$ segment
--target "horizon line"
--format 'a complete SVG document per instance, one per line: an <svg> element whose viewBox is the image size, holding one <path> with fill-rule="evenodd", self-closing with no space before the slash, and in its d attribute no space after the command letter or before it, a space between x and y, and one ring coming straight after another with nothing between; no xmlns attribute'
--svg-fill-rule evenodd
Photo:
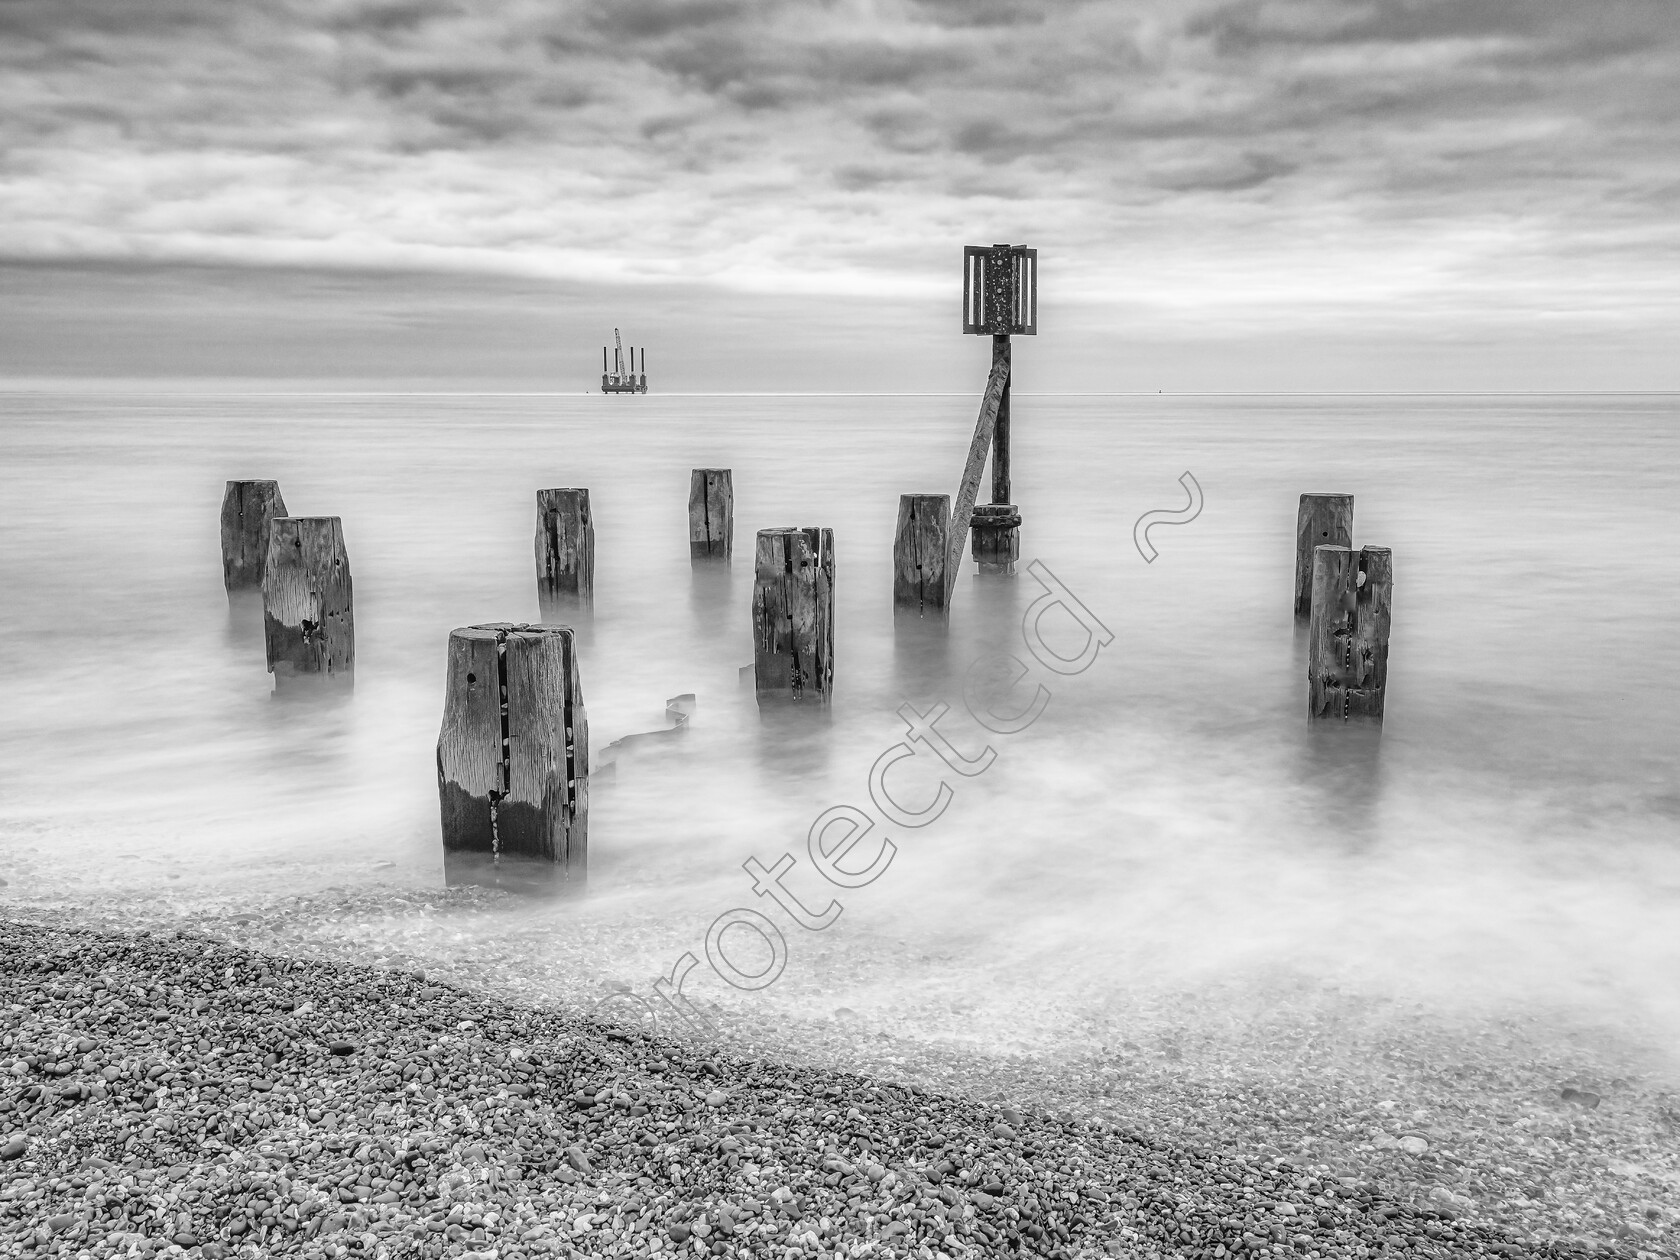
<svg viewBox="0 0 1680 1260"><path fill-rule="evenodd" d="M218 378L194 378L151 389L143 381L102 384L77 378L27 378L15 382L0 378L0 394L46 394L72 391L85 393L210 394L238 397L410 397L615 398L598 390L504 390L302 389L217 388L211 383ZM1669 389L1435 390L1354 390L1014 391L1015 398L1099 398L1416 397L1666 397L1680 395L1680 388ZM674 391L640 396L654 398L852 397L867 398L977 398L983 389L940 391ZM204 384L195 388L192 380L201 380Z"/></svg>

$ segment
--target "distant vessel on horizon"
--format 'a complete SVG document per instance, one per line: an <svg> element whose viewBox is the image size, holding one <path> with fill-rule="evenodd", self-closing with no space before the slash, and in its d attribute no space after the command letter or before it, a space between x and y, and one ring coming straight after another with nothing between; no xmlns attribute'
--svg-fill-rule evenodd
<svg viewBox="0 0 1680 1260"><path fill-rule="evenodd" d="M603 346L603 364L602 393L647 393L647 384L645 370L645 346L642 351L641 374L636 373L636 359L634 346L630 350L627 371L625 354L621 341L619 330L615 327L612 367L608 369L608 347Z"/></svg>

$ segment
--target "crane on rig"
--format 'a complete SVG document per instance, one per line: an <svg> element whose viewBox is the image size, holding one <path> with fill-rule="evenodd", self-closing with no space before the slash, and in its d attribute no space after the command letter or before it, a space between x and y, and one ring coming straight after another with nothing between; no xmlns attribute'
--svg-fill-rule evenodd
<svg viewBox="0 0 1680 1260"><path fill-rule="evenodd" d="M647 383L645 371L645 346L642 351L641 372L636 373L636 352L634 346L630 349L627 363L619 329L615 328L611 370L608 366L608 347L603 346L603 372L601 389L603 393L647 393Z"/></svg>

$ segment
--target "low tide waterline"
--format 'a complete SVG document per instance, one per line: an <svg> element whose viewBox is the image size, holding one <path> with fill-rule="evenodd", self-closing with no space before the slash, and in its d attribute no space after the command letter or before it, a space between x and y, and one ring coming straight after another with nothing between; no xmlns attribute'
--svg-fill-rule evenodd
<svg viewBox="0 0 1680 1260"><path fill-rule="evenodd" d="M1014 409L1014 477L1024 548L1114 633L1090 669L1032 676L1050 693L1043 717L1019 734L986 733L965 712L964 676L988 651L1015 651L1037 582L959 583L948 637L934 641L893 628L889 551L899 493L954 491L976 401L957 397L639 398L500 396L117 394L90 391L0 394L0 688L0 898L19 909L200 926L247 913L268 932L519 985L545 1000L592 1003L617 985L647 996L686 951L700 959L684 993L763 1026L834 1016L981 1052L1038 1053L1201 1035L1238 1045L1245 1016L1290 984L1467 1028L1506 1015L1659 1048L1680 1033L1680 792L1673 773L1680 671L1680 430L1672 397L1019 398ZM577 624L596 759L615 738L664 726L666 698L692 691L698 708L687 735L630 751L592 785L588 895L553 903L444 894L433 758L451 627L535 618L534 491L555 485L590 488L598 542L594 612ZM274 698L257 627L222 591L216 519L225 480L276 478L294 514L341 516L356 589L357 669L353 693L322 704ZM1356 494L1355 541L1393 548L1395 609L1388 719L1380 741L1305 729L1304 647L1290 620L1295 506L1303 490ZM837 697L829 714L762 716L738 673L749 660L752 531L785 524L833 526L837 545ZM950 707L938 727L965 756L996 753L984 772L962 777L922 755L892 771L901 798L929 801L943 773L954 795L937 822L911 830L872 813L870 766L906 735L902 705ZM837 805L871 813L895 850L881 877L854 890L822 881L806 848L813 820ZM731 988L706 961L707 928L735 907L767 914L786 937L785 969L762 990ZM690 468L734 469L737 561L722 573L691 570L684 524ZM839 907L831 927L800 929L742 866L794 857L784 886L813 912ZM1151 530L1152 563L1132 543L1141 513L1184 508L1187 470L1205 495L1199 517ZM739 928L726 947L744 973L774 965L762 942Z"/></svg>

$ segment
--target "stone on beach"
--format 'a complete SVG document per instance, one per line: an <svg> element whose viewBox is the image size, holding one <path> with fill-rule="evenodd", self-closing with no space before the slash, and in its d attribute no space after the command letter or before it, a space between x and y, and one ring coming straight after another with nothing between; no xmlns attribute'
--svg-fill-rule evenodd
<svg viewBox="0 0 1680 1260"><path fill-rule="evenodd" d="M1102 1123L955 1098L914 1084L740 1057L720 1049L607 1031L574 1016L512 1005L394 971L262 955L201 938L86 932L9 921L0 946L0 1117L29 1136L0 1186L0 1254L39 1254L38 1225L69 1219L66 1236L102 1240L90 1254L191 1243L204 1256L325 1255L324 1243L377 1257L646 1254L675 1245L723 1255L967 1256L1224 1255L1265 1246L1351 1259L1404 1246L1411 1257L1565 1254L1423 1206L1383 1204L1371 1188L1303 1174L1286 1161L1252 1164L1220 1151Z"/></svg>

